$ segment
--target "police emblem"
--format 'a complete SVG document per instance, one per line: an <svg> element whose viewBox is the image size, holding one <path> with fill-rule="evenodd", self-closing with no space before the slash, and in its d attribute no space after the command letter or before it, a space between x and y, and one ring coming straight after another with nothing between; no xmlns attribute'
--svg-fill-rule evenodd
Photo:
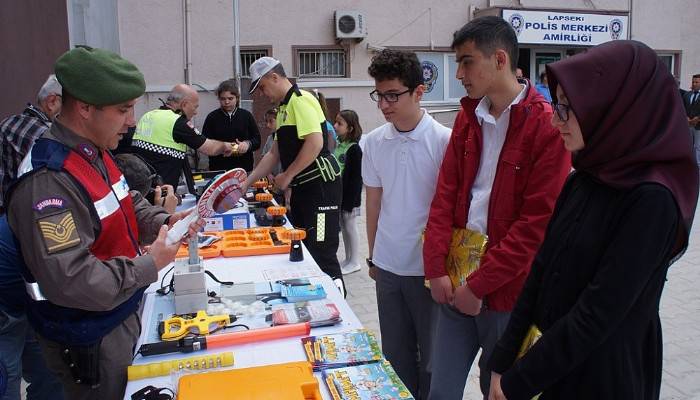
<svg viewBox="0 0 700 400"><path fill-rule="evenodd" d="M433 89L437 80L438 76L438 70L437 66L433 63L429 61L424 61L421 63L423 74L424 83L425 89L425 93L430 93Z"/></svg>
<svg viewBox="0 0 700 400"><path fill-rule="evenodd" d="M519 36L523 28L524 24L524 18L522 15L515 13L510 16L509 21L510 25L512 26L516 33L516 36Z"/></svg>
<svg viewBox="0 0 700 400"><path fill-rule="evenodd" d="M623 28L623 22L619 19L612 19L609 25L611 37L614 41L620 38Z"/></svg>
<svg viewBox="0 0 700 400"><path fill-rule="evenodd" d="M38 220L39 229L43 237L47 252L50 254L72 247L80 243L80 239L71 211L68 210L61 213L48 216Z"/></svg>

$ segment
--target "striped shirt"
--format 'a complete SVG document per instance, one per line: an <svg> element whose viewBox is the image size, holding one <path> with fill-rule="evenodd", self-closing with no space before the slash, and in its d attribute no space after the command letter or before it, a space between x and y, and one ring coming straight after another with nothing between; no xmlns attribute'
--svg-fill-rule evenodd
<svg viewBox="0 0 700 400"><path fill-rule="evenodd" d="M4 208L4 198L7 190L10 184L17 176L17 170L22 160L27 154L35 140L41 136L51 125L51 121L42 111L30 104L27 107L21 114L11 116L0 122L0 214Z"/></svg>

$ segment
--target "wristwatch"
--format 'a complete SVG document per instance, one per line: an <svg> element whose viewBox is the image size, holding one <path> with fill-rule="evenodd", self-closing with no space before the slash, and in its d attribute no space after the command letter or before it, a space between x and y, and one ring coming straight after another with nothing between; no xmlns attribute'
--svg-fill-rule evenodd
<svg viewBox="0 0 700 400"><path fill-rule="evenodd" d="M375 267L375 264L374 264L372 259L370 258L366 258L366 262L369 268Z"/></svg>

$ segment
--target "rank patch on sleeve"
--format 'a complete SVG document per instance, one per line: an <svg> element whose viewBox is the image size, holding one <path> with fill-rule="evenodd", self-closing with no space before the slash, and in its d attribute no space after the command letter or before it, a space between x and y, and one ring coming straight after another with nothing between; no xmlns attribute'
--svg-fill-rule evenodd
<svg viewBox="0 0 700 400"><path fill-rule="evenodd" d="M67 211L41 218L37 221L48 253L51 254L80 244L80 239L71 211Z"/></svg>

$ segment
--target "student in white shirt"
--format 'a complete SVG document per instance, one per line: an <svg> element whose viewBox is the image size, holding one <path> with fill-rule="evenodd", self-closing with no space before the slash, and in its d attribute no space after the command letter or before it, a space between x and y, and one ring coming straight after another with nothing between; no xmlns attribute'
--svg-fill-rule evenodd
<svg viewBox="0 0 700 400"><path fill-rule="evenodd" d="M432 344L432 312L435 305L428 290L424 285L421 236L427 220L430 205L435 189L439 170L450 135L450 130L437 122L419 105L424 91L422 70L415 53L390 50L384 50L374 57L368 71L375 80L376 89L370 95L384 115L387 123L367 134L363 150L362 175L366 190L367 233L369 248L369 274L375 281L383 352L407 387L417 399L426 399L429 392L430 376L428 369Z"/></svg>

